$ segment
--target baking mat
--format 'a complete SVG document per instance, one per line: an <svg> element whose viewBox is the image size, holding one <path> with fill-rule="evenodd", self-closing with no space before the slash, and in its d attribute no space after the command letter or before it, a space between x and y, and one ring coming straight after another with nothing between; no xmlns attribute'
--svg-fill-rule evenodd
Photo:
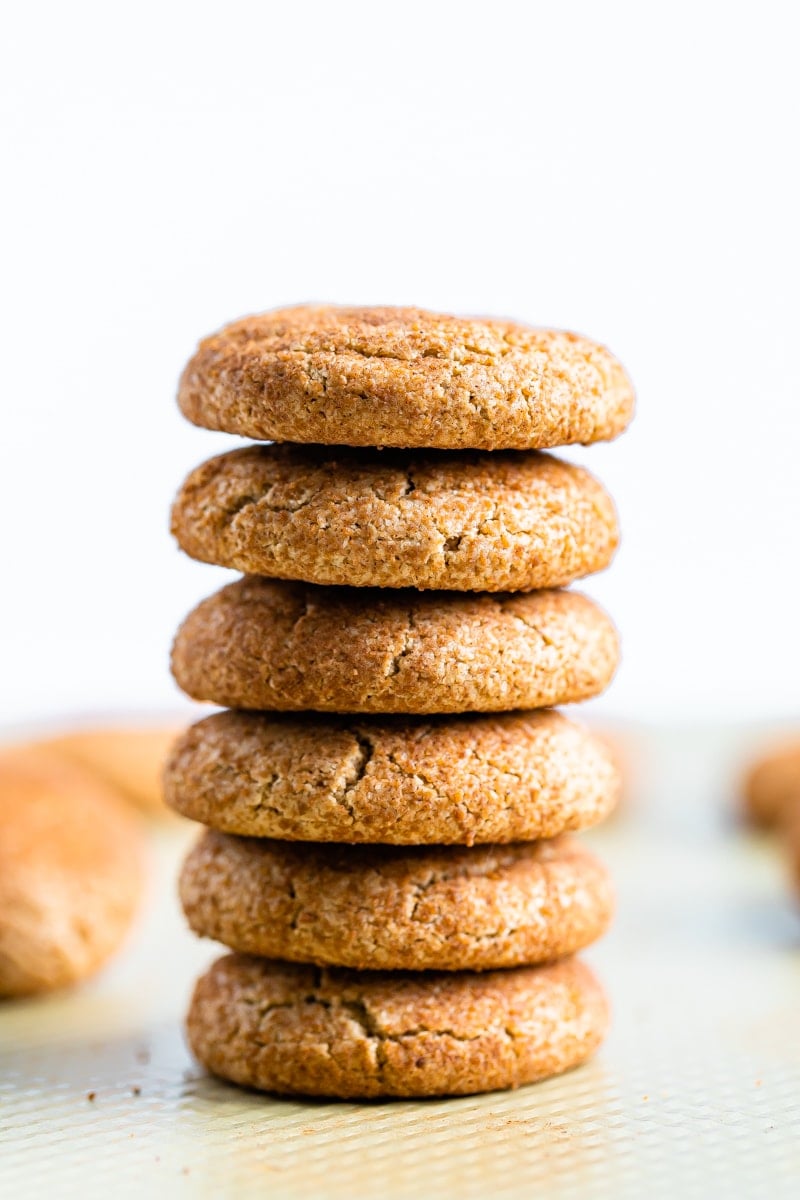
<svg viewBox="0 0 800 1200"><path fill-rule="evenodd" d="M379 1197L615 1197L800 1196L800 919L775 845L740 829L731 818L732 778L749 742L740 730L695 730L656 734L642 730L628 743L638 779L621 813L587 838L614 870L620 908L613 932L587 955L605 981L615 1010L612 1035L594 1061L566 1076L511 1093L445 1101L364 1105L290 1102L246 1093L204 1077L185 1049L179 1024L193 978L216 951L186 933L173 895L176 866L186 838L184 829L159 834L150 910L125 954L95 983L70 995L0 1006L0 1196L113 1197Z"/></svg>

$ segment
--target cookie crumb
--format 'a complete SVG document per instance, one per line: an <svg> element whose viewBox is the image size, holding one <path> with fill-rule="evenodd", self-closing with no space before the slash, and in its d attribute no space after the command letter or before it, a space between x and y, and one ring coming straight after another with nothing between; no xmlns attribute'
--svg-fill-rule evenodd
<svg viewBox="0 0 800 1200"><path fill-rule="evenodd" d="M88 1102L94 1102L96 1098L96 1092L91 1091L86 1094L86 1098Z"/></svg>

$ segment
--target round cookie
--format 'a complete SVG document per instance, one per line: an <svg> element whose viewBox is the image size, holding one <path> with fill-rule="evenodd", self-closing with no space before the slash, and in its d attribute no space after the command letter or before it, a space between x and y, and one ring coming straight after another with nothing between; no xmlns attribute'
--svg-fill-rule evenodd
<svg viewBox="0 0 800 1200"><path fill-rule="evenodd" d="M252 438L283 442L452 449L532 449L612 439L626 427L633 413L634 391L623 368L607 349L587 338L568 332L537 329L507 320L457 317L410 308L362 308L304 305L240 319L203 341L183 372L177 399L184 415L195 424Z"/></svg>
<svg viewBox="0 0 800 1200"><path fill-rule="evenodd" d="M172 670L177 683L191 697L234 708L294 711L389 713L486 712L544 707L585 699L602 691L613 675L619 656L617 633L608 617L587 598L576 592L545 591L516 595L476 595L317 587L248 576L229 585L202 602L187 616L173 643Z"/></svg>
<svg viewBox="0 0 800 1200"><path fill-rule="evenodd" d="M172 508L172 531L182 548L196 559L253 574L322 584L473 591L523 591L562 586L609 565L619 538L612 499L587 471L547 455L535 453L458 454L336 450L335 454L318 447L275 445L239 449L200 464L185 481Z"/></svg>
<svg viewBox="0 0 800 1200"><path fill-rule="evenodd" d="M228 711L213 714L186 730L173 747L163 776L166 802L180 814L230 834L301 841L403 844L464 844L537 840L595 824L611 813L620 793L620 776L610 746L552 710L493 715L472 715L429 719L293 716Z"/></svg>
<svg viewBox="0 0 800 1200"><path fill-rule="evenodd" d="M43 992L79 981L94 972L120 945L142 900L144 843L138 821L118 793L87 771L46 750L25 748L4 751L0 756L0 996L17 996Z"/></svg>
<svg viewBox="0 0 800 1200"><path fill-rule="evenodd" d="M800 805L800 734L775 745L751 765L744 779L743 794L745 814L753 824L765 827L773 827L781 822L784 813L796 800Z"/></svg>
<svg viewBox="0 0 800 1200"><path fill-rule="evenodd" d="M550 965L486 973L365 973L287 964L232 954L217 961L197 983L187 1019L188 1040L195 1057L214 1074L238 1084L280 1094L349 1099L462 1095L517 1087L566 1071L587 1059L603 1039L609 1023L607 1000L590 969L574 958Z"/></svg>
<svg viewBox="0 0 800 1200"><path fill-rule="evenodd" d="M592 854L568 836L532 843L462 847L362 847L293 843L236 837L206 830L184 862L179 895L193 932L220 942L233 950L286 961L374 970L485 970L547 962L573 954L602 936L611 920L613 896L608 872Z"/></svg>

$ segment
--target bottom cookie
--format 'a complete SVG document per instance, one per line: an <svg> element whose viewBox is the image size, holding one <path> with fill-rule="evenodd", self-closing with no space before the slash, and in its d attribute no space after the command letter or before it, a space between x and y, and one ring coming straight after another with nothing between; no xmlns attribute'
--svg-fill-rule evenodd
<svg viewBox="0 0 800 1200"><path fill-rule="evenodd" d="M608 1007L603 991L589 968L574 958L545 966L482 973L361 972L314 968L235 954L220 958L197 983L187 1019L189 1043L197 1059L213 1073L234 1083L274 1093L347 1099L460 1095L512 1088L561 1073L587 1059L603 1039L608 1025Z"/></svg>

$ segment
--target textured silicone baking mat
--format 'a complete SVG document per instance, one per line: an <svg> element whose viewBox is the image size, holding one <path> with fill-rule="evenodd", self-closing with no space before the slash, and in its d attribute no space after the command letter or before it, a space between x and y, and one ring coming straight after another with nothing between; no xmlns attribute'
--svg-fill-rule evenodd
<svg viewBox="0 0 800 1200"><path fill-rule="evenodd" d="M448 1101L362 1105L288 1102L247 1094L202 1076L185 1049L179 1024L193 977L214 952L185 933L174 898L174 875L186 834L181 830L160 835L150 911L128 950L98 982L68 996L0 1006L0 1196L153 1196L402 1197L678 1197L800 1196L800 920L775 847L735 826L730 781L748 742L737 731L699 731L637 737L632 747L639 779L619 816L589 838L617 876L620 909L613 932L588 955L604 978L614 1006L614 1032L594 1062L562 1078L512 1093Z"/></svg>

